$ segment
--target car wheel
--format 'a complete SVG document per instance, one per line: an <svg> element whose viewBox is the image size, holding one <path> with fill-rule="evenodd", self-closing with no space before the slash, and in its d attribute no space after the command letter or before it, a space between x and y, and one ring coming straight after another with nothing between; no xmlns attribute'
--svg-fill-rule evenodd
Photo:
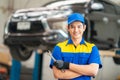
<svg viewBox="0 0 120 80"><path fill-rule="evenodd" d="M22 46L10 46L9 49L10 47L10 51L11 55L15 60L24 61L30 58L32 54L33 51L32 50L28 50L26 47Z"/></svg>

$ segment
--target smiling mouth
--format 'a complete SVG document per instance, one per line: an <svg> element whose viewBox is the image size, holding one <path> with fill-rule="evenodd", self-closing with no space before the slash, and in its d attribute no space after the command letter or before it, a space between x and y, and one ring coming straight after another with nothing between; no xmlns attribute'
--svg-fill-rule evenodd
<svg viewBox="0 0 120 80"><path fill-rule="evenodd" d="M81 33L74 33L74 35L79 35Z"/></svg>

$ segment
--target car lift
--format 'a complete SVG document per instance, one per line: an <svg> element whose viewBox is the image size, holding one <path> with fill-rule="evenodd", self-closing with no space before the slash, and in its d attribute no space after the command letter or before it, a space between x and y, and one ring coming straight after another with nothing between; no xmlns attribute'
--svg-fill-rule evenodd
<svg viewBox="0 0 120 80"><path fill-rule="evenodd" d="M38 53L37 52L37 51L35 51L35 60L33 72L32 76L32 80L42 80L42 63L43 55ZM10 80L20 80L20 76L21 66L21 62L14 59L13 58L12 63L10 74Z"/></svg>

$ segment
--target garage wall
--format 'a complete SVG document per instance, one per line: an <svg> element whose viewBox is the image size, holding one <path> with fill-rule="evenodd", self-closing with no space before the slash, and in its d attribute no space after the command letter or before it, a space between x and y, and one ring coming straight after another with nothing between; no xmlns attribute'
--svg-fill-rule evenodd
<svg viewBox="0 0 120 80"><path fill-rule="evenodd" d="M3 41L3 37L4 27L3 27L5 23L6 19L7 21L8 15L8 9L7 11L8 5L8 1L6 0L0 0L0 43L4 42Z"/></svg>
<svg viewBox="0 0 120 80"><path fill-rule="evenodd" d="M54 1L52 0L14 0L14 8L16 9L29 8L34 8L32 7L36 8L34 7L39 7L46 3L50 1Z"/></svg>

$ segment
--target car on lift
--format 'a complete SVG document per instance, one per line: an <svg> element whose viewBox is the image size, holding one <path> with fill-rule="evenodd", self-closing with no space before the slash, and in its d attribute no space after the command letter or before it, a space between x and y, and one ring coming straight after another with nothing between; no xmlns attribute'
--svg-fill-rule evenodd
<svg viewBox="0 0 120 80"><path fill-rule="evenodd" d="M4 37L4 42L10 49L11 54L13 58L23 61L28 59L31 55L33 51L39 48L41 48L43 51L47 49L52 49L52 48L56 43L64 40L68 38L68 34L66 29L65 28L65 27L67 24L66 20L68 15L69 15L74 12L78 12L82 13L85 17L87 28L86 32L85 32L84 36L87 41L93 42L97 45L99 49L106 50L112 49L118 47L118 44L117 44L119 40L120 29L119 24L120 26L120 9L119 11L120 6L113 3L109 0L76 0L72 1L70 0L67 0L63 1L56 1L45 4L44 6L40 8L26 9L18 10L14 13L11 16L7 23L6 22ZM109 35L108 32L108 28L109 30ZM114 29L113 27L114 25Z"/></svg>
<svg viewBox="0 0 120 80"><path fill-rule="evenodd" d="M17 60L23 61L27 60L31 56L32 52L40 48L40 49L44 50L43 51L47 49L51 49L53 45L54 45L58 42L62 41L68 38L68 35L63 30L59 29L55 30L56 29L51 29L48 24L47 20L62 20L60 19L64 18L71 13L71 10L65 9L44 8L29 8L31 9L26 9L18 10L10 16L10 17L8 21L5 26L4 40L4 44L8 46L10 50L10 52L13 58Z"/></svg>

